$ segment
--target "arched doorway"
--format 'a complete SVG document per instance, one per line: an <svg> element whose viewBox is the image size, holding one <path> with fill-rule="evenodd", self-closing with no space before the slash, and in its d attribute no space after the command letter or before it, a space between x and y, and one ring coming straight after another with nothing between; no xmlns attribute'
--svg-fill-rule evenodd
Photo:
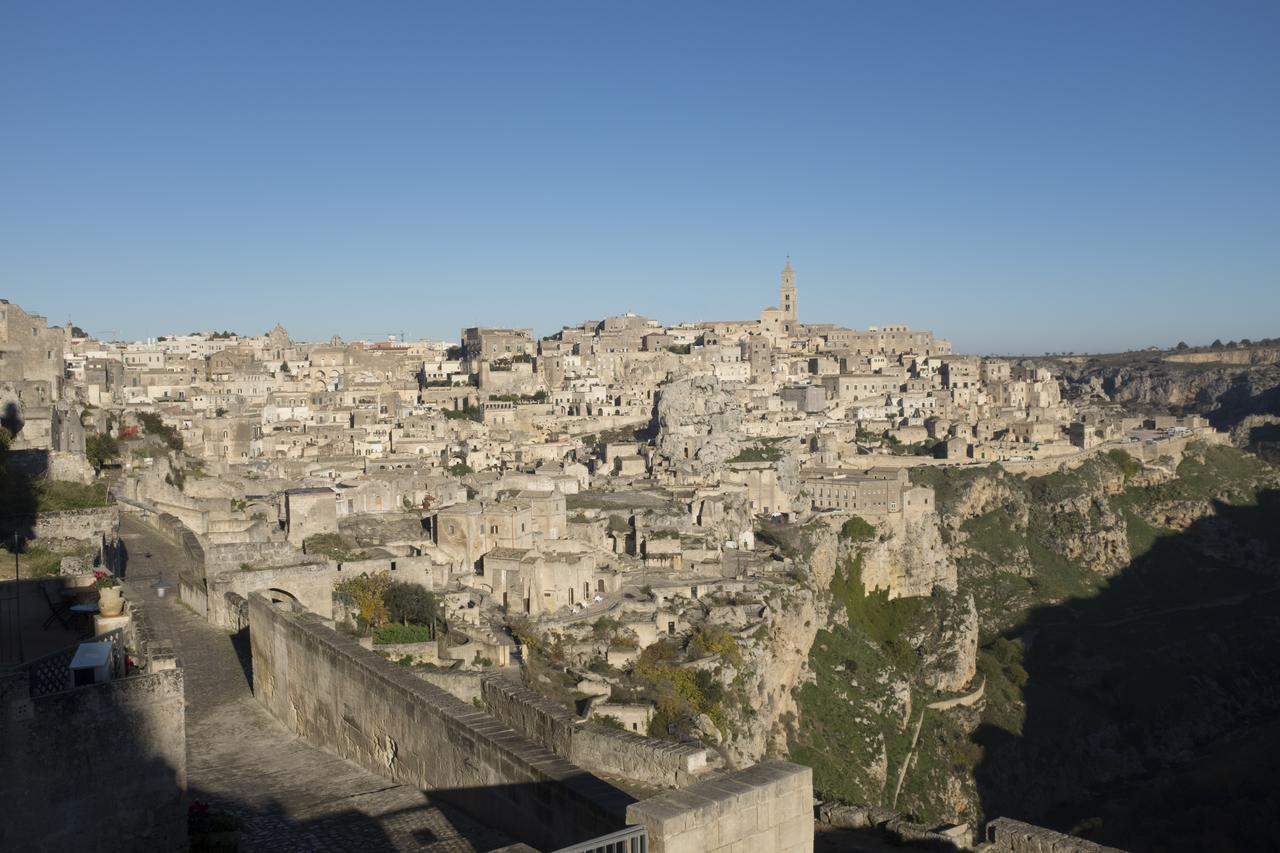
<svg viewBox="0 0 1280 853"><path fill-rule="evenodd" d="M286 603L300 607L301 603L293 594L285 590L276 588L268 588L266 592L274 605Z"/></svg>

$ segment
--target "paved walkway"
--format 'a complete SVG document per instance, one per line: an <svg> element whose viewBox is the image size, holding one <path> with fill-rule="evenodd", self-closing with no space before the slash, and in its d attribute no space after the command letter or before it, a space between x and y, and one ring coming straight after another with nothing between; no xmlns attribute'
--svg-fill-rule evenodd
<svg viewBox="0 0 1280 853"><path fill-rule="evenodd" d="M204 801L238 814L242 820L243 851L485 851L511 844L510 840L446 806L431 802L420 790L392 783L292 735L251 696L247 647L209 624L179 602L177 575L186 564L186 555L128 513L122 513L121 533L129 553L125 587L142 602L159 636L170 638L185 676L187 711L188 783L191 799ZM151 585L161 577L170 590L164 599L157 599Z"/></svg>

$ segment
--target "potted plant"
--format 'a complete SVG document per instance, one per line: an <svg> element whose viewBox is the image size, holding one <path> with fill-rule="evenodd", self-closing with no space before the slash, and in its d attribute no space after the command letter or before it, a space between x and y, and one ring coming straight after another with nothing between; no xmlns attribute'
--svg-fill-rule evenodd
<svg viewBox="0 0 1280 853"><path fill-rule="evenodd" d="M119 585L119 580L113 575L104 571L95 571L95 581L94 586L99 590L99 613L103 616L117 616L121 614L123 607L122 591Z"/></svg>

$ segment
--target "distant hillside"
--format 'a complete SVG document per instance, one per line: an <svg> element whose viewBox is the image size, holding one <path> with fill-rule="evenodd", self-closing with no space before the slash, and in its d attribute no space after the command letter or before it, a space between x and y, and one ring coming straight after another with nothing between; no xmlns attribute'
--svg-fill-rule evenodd
<svg viewBox="0 0 1280 853"><path fill-rule="evenodd" d="M1175 414L1194 413L1204 415L1218 429L1231 432L1234 445L1248 449L1273 460L1280 460L1280 345L1269 344L1262 346L1153 351L1061 358L1030 359L1058 370L1066 383L1065 396L1071 399L1099 398L1123 404L1136 404L1149 411L1153 406Z"/></svg>

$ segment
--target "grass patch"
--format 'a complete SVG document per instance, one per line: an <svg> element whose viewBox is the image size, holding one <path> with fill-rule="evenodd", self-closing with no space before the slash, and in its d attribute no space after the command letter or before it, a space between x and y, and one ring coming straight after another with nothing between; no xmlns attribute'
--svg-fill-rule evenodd
<svg viewBox="0 0 1280 853"><path fill-rule="evenodd" d="M106 483L96 482L88 485L64 481L36 480L35 485L37 501L36 508L38 512L56 512L87 509L107 506L109 504Z"/></svg>

